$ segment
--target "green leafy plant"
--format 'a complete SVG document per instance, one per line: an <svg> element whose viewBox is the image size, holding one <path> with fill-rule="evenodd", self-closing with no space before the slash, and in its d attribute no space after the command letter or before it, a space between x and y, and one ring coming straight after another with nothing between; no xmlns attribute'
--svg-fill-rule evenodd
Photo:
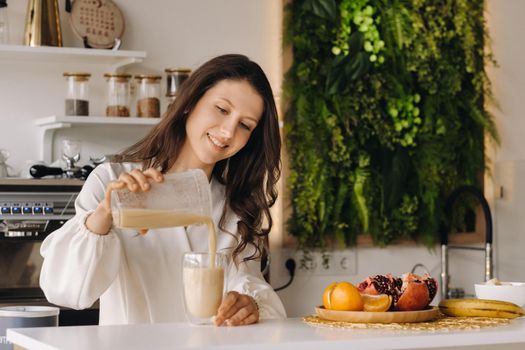
<svg viewBox="0 0 525 350"><path fill-rule="evenodd" d="M487 32L483 15L484 1L450 0L293 0L286 9L285 40L293 49L293 63L285 78L285 96L288 106L285 117L285 128L291 170L289 181L293 211L288 228L303 248L325 248L329 244L355 245L358 234L370 234L377 245L383 246L404 238L419 240L428 245L435 244L439 225L443 220L442 206L445 198L456 187L463 184L479 184L479 178L484 169L484 133L498 139L492 116L484 107L485 100L490 97L490 85L484 69L486 62L494 62L485 51Z"/></svg>

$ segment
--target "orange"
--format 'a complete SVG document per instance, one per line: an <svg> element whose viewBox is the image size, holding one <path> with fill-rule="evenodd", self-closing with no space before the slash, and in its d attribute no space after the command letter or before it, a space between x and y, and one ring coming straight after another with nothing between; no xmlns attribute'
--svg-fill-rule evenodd
<svg viewBox="0 0 525 350"><path fill-rule="evenodd" d="M333 282L327 286L323 294L323 305L325 309L331 309L331 294L333 290L337 284L337 282Z"/></svg>
<svg viewBox="0 0 525 350"><path fill-rule="evenodd" d="M392 303L392 296L384 294L376 295L370 295L362 294L363 303L363 307L364 311L375 312L383 312L389 310Z"/></svg>
<svg viewBox="0 0 525 350"><path fill-rule="evenodd" d="M360 293L355 286L348 282L334 282L327 286L323 295L323 306L327 309L342 311L359 311L363 310L363 300Z"/></svg>

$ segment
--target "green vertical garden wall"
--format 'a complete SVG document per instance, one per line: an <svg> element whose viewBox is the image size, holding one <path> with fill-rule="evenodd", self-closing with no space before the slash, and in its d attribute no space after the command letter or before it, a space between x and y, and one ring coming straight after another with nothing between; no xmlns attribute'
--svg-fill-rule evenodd
<svg viewBox="0 0 525 350"><path fill-rule="evenodd" d="M286 9L285 43L293 49L293 63L285 78L285 97L286 103L285 128L290 164L289 182L293 212L288 224L289 233L297 237L301 247L326 247L331 244L354 245L358 234L370 234L375 244L382 246L403 238L415 239L428 245L436 243L445 198L456 187L463 184L479 185L484 168L484 134L497 138L491 115L485 108L486 99L490 97L490 85L485 72L485 64L493 60L486 50L487 37L483 1L459 0L293 0Z"/></svg>

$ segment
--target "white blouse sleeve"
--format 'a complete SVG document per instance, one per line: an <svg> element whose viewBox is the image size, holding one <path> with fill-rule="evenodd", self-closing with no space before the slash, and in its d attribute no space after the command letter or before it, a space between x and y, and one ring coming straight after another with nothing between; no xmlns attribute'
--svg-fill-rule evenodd
<svg viewBox="0 0 525 350"><path fill-rule="evenodd" d="M236 291L242 294L246 294L254 298L258 306L260 319L282 319L286 318L286 312L280 298L270 285L265 281L260 269L260 260L249 260L249 261L240 262L237 267L232 261L228 273L228 290L232 291ZM241 261L243 257L251 255L248 253L242 252L238 258ZM249 251L250 247L244 250Z"/></svg>
<svg viewBox="0 0 525 350"><path fill-rule="evenodd" d="M76 215L60 228L52 233L43 241L40 252L44 259L40 277L40 285L50 303L77 309L81 309L89 307L99 298L110 285L116 277L120 266L121 244L117 234L112 230L106 235L102 236L89 231L85 224L88 215L94 211L104 196L106 185L111 179L111 172L110 164L103 164L95 169L87 179L75 202Z"/></svg>

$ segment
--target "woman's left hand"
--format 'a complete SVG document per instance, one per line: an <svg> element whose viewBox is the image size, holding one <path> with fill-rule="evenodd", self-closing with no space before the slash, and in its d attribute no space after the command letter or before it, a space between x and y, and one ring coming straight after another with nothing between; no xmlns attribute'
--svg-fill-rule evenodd
<svg viewBox="0 0 525 350"><path fill-rule="evenodd" d="M215 321L215 326L220 326L224 324L231 326L235 326L252 324L258 322L259 318L259 313L257 305L255 301L251 296L239 293L234 291L229 291L223 299L216 316Z"/></svg>

